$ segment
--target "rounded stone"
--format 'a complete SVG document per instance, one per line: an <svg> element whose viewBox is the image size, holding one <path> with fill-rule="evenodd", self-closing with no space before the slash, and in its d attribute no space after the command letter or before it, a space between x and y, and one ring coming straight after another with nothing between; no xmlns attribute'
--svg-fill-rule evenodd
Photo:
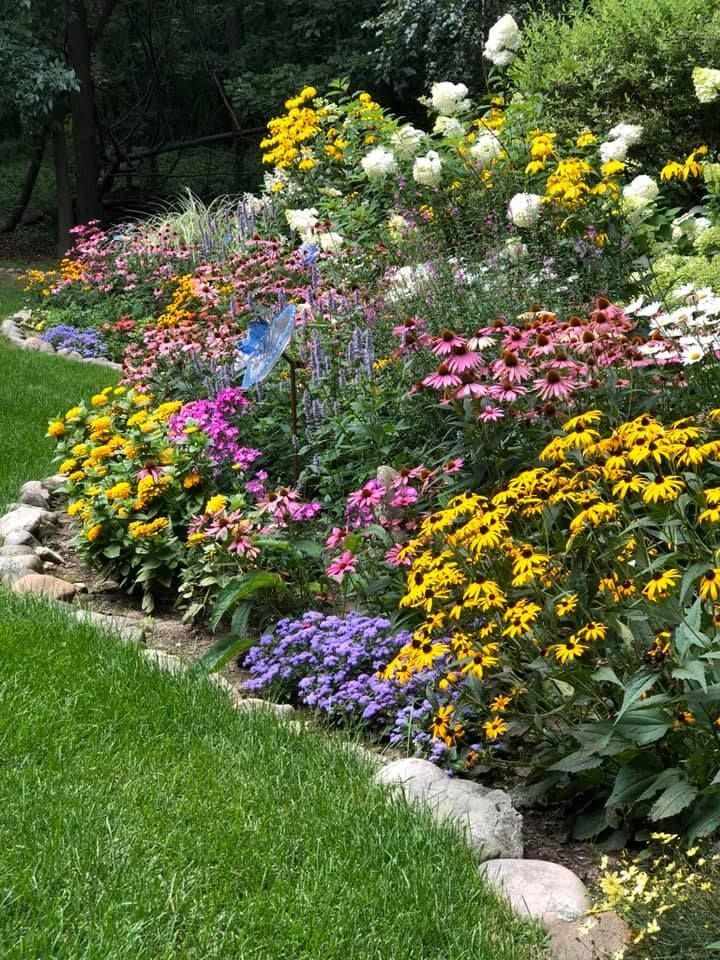
<svg viewBox="0 0 720 960"><path fill-rule="evenodd" d="M39 572L42 568L42 562L35 554L31 555L12 557L0 557L0 581L10 584L32 572Z"/></svg>
<svg viewBox="0 0 720 960"><path fill-rule="evenodd" d="M550 937L550 947L554 960L608 960L612 957L620 955L625 945L630 942L632 935L631 928L623 919L613 912L603 912L596 914L592 914L579 921L550 920L544 924Z"/></svg>
<svg viewBox="0 0 720 960"><path fill-rule="evenodd" d="M76 591L74 585L58 577L37 573L32 573L16 580L12 587L13 592L20 594L29 594L62 601L70 601L75 595Z"/></svg>
<svg viewBox="0 0 720 960"><path fill-rule="evenodd" d="M501 858L486 861L479 868L480 874L502 895L507 899L516 913L522 916L528 916L545 922L554 920L571 921L577 920L584 916L590 907L590 902L586 887L577 875L561 865L547 861L510 858Z"/></svg>

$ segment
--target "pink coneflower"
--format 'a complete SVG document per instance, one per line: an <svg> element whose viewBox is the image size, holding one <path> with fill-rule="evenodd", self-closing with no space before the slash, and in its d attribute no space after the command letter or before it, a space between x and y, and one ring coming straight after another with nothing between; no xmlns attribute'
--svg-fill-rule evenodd
<svg viewBox="0 0 720 960"><path fill-rule="evenodd" d="M409 554L400 559L398 555L403 549L403 544L395 544L384 555L386 561L393 566L409 566L413 563Z"/></svg>
<svg viewBox="0 0 720 960"><path fill-rule="evenodd" d="M480 355L468 349L467 345L463 344L458 346L453 347L451 353L447 359L446 363L452 373L462 374L478 366L482 359Z"/></svg>
<svg viewBox="0 0 720 960"><path fill-rule="evenodd" d="M136 473L136 478L141 479L147 477L151 477L155 483L160 479L160 477L168 471L168 468L160 465L152 460L146 460L141 470Z"/></svg>
<svg viewBox="0 0 720 960"><path fill-rule="evenodd" d="M440 337L436 339L432 348L434 353L438 355L443 356L450 354L453 348L465 345L465 340L447 328L441 333Z"/></svg>
<svg viewBox="0 0 720 960"><path fill-rule="evenodd" d="M407 485L398 488L394 493L390 502L390 506L394 508L405 508L414 504L418 498L418 492L414 487Z"/></svg>
<svg viewBox="0 0 720 960"><path fill-rule="evenodd" d="M411 333L416 333L421 329L424 324L424 321L416 315L404 318L402 323L394 327L392 332L398 336L406 336Z"/></svg>
<svg viewBox="0 0 720 960"><path fill-rule="evenodd" d="M342 529L337 527L333 527L331 532L326 541L326 546L332 550L341 545L350 532L347 528Z"/></svg>
<svg viewBox="0 0 720 960"><path fill-rule="evenodd" d="M530 339L530 333L515 326L508 326L503 331L503 337L502 344L505 350L513 351L522 349L526 347Z"/></svg>
<svg viewBox="0 0 720 960"><path fill-rule="evenodd" d="M553 354L556 348L555 340L546 332L540 331L537 332L528 352L530 357L535 358L535 357Z"/></svg>
<svg viewBox="0 0 720 960"><path fill-rule="evenodd" d="M356 569L358 558L350 551L346 550L338 557L333 560L327 568L326 572L329 577L339 583L343 581L345 575L354 573Z"/></svg>
<svg viewBox="0 0 720 960"><path fill-rule="evenodd" d="M527 379L531 376L531 370L528 364L520 357L512 351L504 351L499 358L491 364L491 369L495 379L514 384L520 383Z"/></svg>
<svg viewBox="0 0 720 960"><path fill-rule="evenodd" d="M437 389L445 389L459 386L462 382L458 376L451 372L448 364L442 363L437 370L422 380L422 384Z"/></svg>
<svg viewBox="0 0 720 960"><path fill-rule="evenodd" d="M375 479L371 479L358 490L351 493L348 497L347 502L348 508L355 507L369 507L378 505L383 502L386 495L386 490L383 484Z"/></svg>
<svg viewBox="0 0 720 960"><path fill-rule="evenodd" d="M488 404L488 405L483 408L477 419L483 422L494 422L504 418L504 411L499 407Z"/></svg>
<svg viewBox="0 0 720 960"><path fill-rule="evenodd" d="M442 469L444 474L449 475L455 474L461 470L464 464L464 459L459 457L449 460Z"/></svg>
<svg viewBox="0 0 720 960"><path fill-rule="evenodd" d="M534 380L534 386L542 400L559 399L563 400L569 397L575 385L575 381L566 376L563 370L555 367L552 367L545 372L544 377Z"/></svg>
<svg viewBox="0 0 720 960"><path fill-rule="evenodd" d="M489 395L489 387L485 384L474 381L464 382L462 386L458 389L454 395L456 399L478 399L483 398Z"/></svg>
<svg viewBox="0 0 720 960"><path fill-rule="evenodd" d="M519 397L524 395L527 391L526 386L505 381L499 384L495 384L490 387L488 391L488 397L506 403L512 403Z"/></svg>

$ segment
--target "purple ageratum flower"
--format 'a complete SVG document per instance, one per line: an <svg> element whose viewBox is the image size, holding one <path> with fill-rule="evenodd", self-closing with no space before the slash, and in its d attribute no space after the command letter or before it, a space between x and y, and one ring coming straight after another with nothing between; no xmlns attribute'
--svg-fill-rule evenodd
<svg viewBox="0 0 720 960"><path fill-rule="evenodd" d="M98 331L94 329L83 330L68 324L60 324L44 331L42 338L45 342L50 343L56 350L65 349L76 351L86 358L106 356L107 352L107 347Z"/></svg>
<svg viewBox="0 0 720 960"><path fill-rule="evenodd" d="M333 721L361 723L380 732L392 732L398 743L420 706L423 715L433 709L425 699L426 686L438 676L435 670L422 671L404 685L376 675L411 638L408 632L393 633L388 619L352 613L345 617L329 616L311 610L298 620L282 619L271 633L263 635L256 646L246 654L245 665L252 677L244 684L244 689L288 696L320 712Z"/></svg>
<svg viewBox="0 0 720 960"><path fill-rule="evenodd" d="M244 446L239 443L240 429L235 423L244 413L248 405L247 398L241 389L233 387L221 389L213 399L192 401L186 404L169 420L169 437L176 442L182 442L187 432L188 427L193 426L206 434L211 441L210 458L218 465L233 465L245 472L263 453L254 448Z"/></svg>

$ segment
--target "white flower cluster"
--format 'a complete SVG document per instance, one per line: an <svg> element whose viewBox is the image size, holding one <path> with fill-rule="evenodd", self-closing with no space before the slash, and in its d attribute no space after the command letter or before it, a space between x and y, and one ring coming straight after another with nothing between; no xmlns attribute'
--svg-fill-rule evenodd
<svg viewBox="0 0 720 960"><path fill-rule="evenodd" d="M425 156L419 157L415 160L413 167L413 179L422 186L437 187L441 180L442 162L438 152L430 150Z"/></svg>
<svg viewBox="0 0 720 960"><path fill-rule="evenodd" d="M404 124L395 131L390 138L391 145L402 159L408 159L416 154L426 136L425 132L417 128L410 124Z"/></svg>
<svg viewBox="0 0 720 960"><path fill-rule="evenodd" d="M502 154L502 145L496 134L489 130L485 130L480 132L476 140L470 148L469 152L472 157L480 169L485 169L497 158Z"/></svg>
<svg viewBox="0 0 720 960"><path fill-rule="evenodd" d="M509 203L509 216L512 222L517 226L523 228L529 228L535 225L540 216L542 207L543 199L540 195L531 193L518 193L513 196Z"/></svg>
<svg viewBox="0 0 720 960"><path fill-rule="evenodd" d="M652 357L657 362L679 362L686 366L697 363L709 354L720 355L720 297L709 287L698 289L692 284L686 284L672 292L671 298L681 305L670 311L663 310L663 306L659 301L644 305L643 297L624 308L625 314L648 318L650 328L659 332L664 338L677 344L676 348L668 348L666 342L650 340L640 348L641 352Z"/></svg>
<svg viewBox="0 0 720 960"><path fill-rule="evenodd" d="M522 35L516 22L510 14L506 14L497 21L490 30L483 52L484 57L497 66L505 67L513 62L522 43Z"/></svg>
<svg viewBox="0 0 720 960"><path fill-rule="evenodd" d="M643 134L643 126L624 123L620 123L609 131L609 139L601 144L599 150L601 158L604 163L613 160L625 162L629 148L639 142Z"/></svg>
<svg viewBox="0 0 720 960"><path fill-rule="evenodd" d="M455 138L464 136L465 132L464 125L454 116L439 115L436 120L432 132L450 138L455 137Z"/></svg>
<svg viewBox="0 0 720 960"><path fill-rule="evenodd" d="M426 288L433 275L429 264L420 263L415 265L408 265L388 271L387 277L389 281L385 291L385 297L388 302L396 302L413 296Z"/></svg>
<svg viewBox="0 0 720 960"><path fill-rule="evenodd" d="M319 212L317 208L311 207L312 208L294 209L285 209L285 216L291 230L298 232L301 236L304 242L309 242L314 236L315 227L319 221Z"/></svg>
<svg viewBox="0 0 720 960"><path fill-rule="evenodd" d="M371 151L361 159L360 163L368 179L372 181L382 180L387 176L395 172L397 168L397 162L393 152L383 147L377 147Z"/></svg>
<svg viewBox="0 0 720 960"><path fill-rule="evenodd" d="M683 239L693 242L702 233L711 226L711 220L705 215L706 211L703 206L697 205L672 221L672 239L677 241Z"/></svg>
<svg viewBox="0 0 720 960"><path fill-rule="evenodd" d="M451 116L464 111L470 107L470 101L467 97L468 89L464 83L454 84L450 82L437 82L432 84L430 102L432 106L440 115Z"/></svg>
<svg viewBox="0 0 720 960"><path fill-rule="evenodd" d="M704 104L714 102L720 95L720 70L708 68L694 67L692 74L692 79L698 101Z"/></svg>
<svg viewBox="0 0 720 960"><path fill-rule="evenodd" d="M652 177L645 175L639 175L623 188L623 197L626 209L631 210L639 210L648 207L655 199L659 193L659 188L657 183Z"/></svg>

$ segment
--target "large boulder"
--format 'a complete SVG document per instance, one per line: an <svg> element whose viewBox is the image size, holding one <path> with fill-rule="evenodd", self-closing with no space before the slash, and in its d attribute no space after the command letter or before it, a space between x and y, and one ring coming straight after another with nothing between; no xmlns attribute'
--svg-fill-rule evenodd
<svg viewBox="0 0 720 960"><path fill-rule="evenodd" d="M523 852L522 817L515 809L509 794L501 790L488 789L476 783L451 778L429 761L416 758L395 760L382 768L375 777L376 783L389 787L393 793L403 795L408 802L427 809L437 823L453 823L460 829L466 840L479 857L486 860L501 857L521 857Z"/></svg>
<svg viewBox="0 0 720 960"><path fill-rule="evenodd" d="M45 509L49 508L50 500L50 494L40 481L28 481L22 486L20 494L20 503Z"/></svg>
<svg viewBox="0 0 720 960"><path fill-rule="evenodd" d="M545 926L550 938L550 947L554 960L610 960L614 957L621 956L624 946L629 943L632 937L632 932L629 926L623 919L613 912L602 912L590 915L581 920L571 922L559 920L546 921Z"/></svg>
<svg viewBox="0 0 720 960"><path fill-rule="evenodd" d="M584 917L591 906L586 887L577 875L561 865L547 861L506 858L487 860L479 868L481 875L503 896L507 899L516 913L543 921L574 921Z"/></svg>
<svg viewBox="0 0 720 960"><path fill-rule="evenodd" d="M126 643L143 643L145 635L145 629L141 623L131 618L119 615L108 615L85 609L75 609L72 614L81 622L89 624L105 632L113 633Z"/></svg>
<svg viewBox="0 0 720 960"><path fill-rule="evenodd" d="M33 554L28 554L23 556L0 557L0 582L11 585L17 580L33 572L40 572L42 569L42 562L38 557Z"/></svg>
<svg viewBox="0 0 720 960"><path fill-rule="evenodd" d="M13 592L20 594L28 594L57 600L66 601L72 600L77 591L73 584L58 577L37 573L31 573L16 580L12 587Z"/></svg>
<svg viewBox="0 0 720 960"><path fill-rule="evenodd" d="M0 518L0 539L4 539L12 532L23 531L35 534L49 528L56 520L55 514L43 508L22 504Z"/></svg>

